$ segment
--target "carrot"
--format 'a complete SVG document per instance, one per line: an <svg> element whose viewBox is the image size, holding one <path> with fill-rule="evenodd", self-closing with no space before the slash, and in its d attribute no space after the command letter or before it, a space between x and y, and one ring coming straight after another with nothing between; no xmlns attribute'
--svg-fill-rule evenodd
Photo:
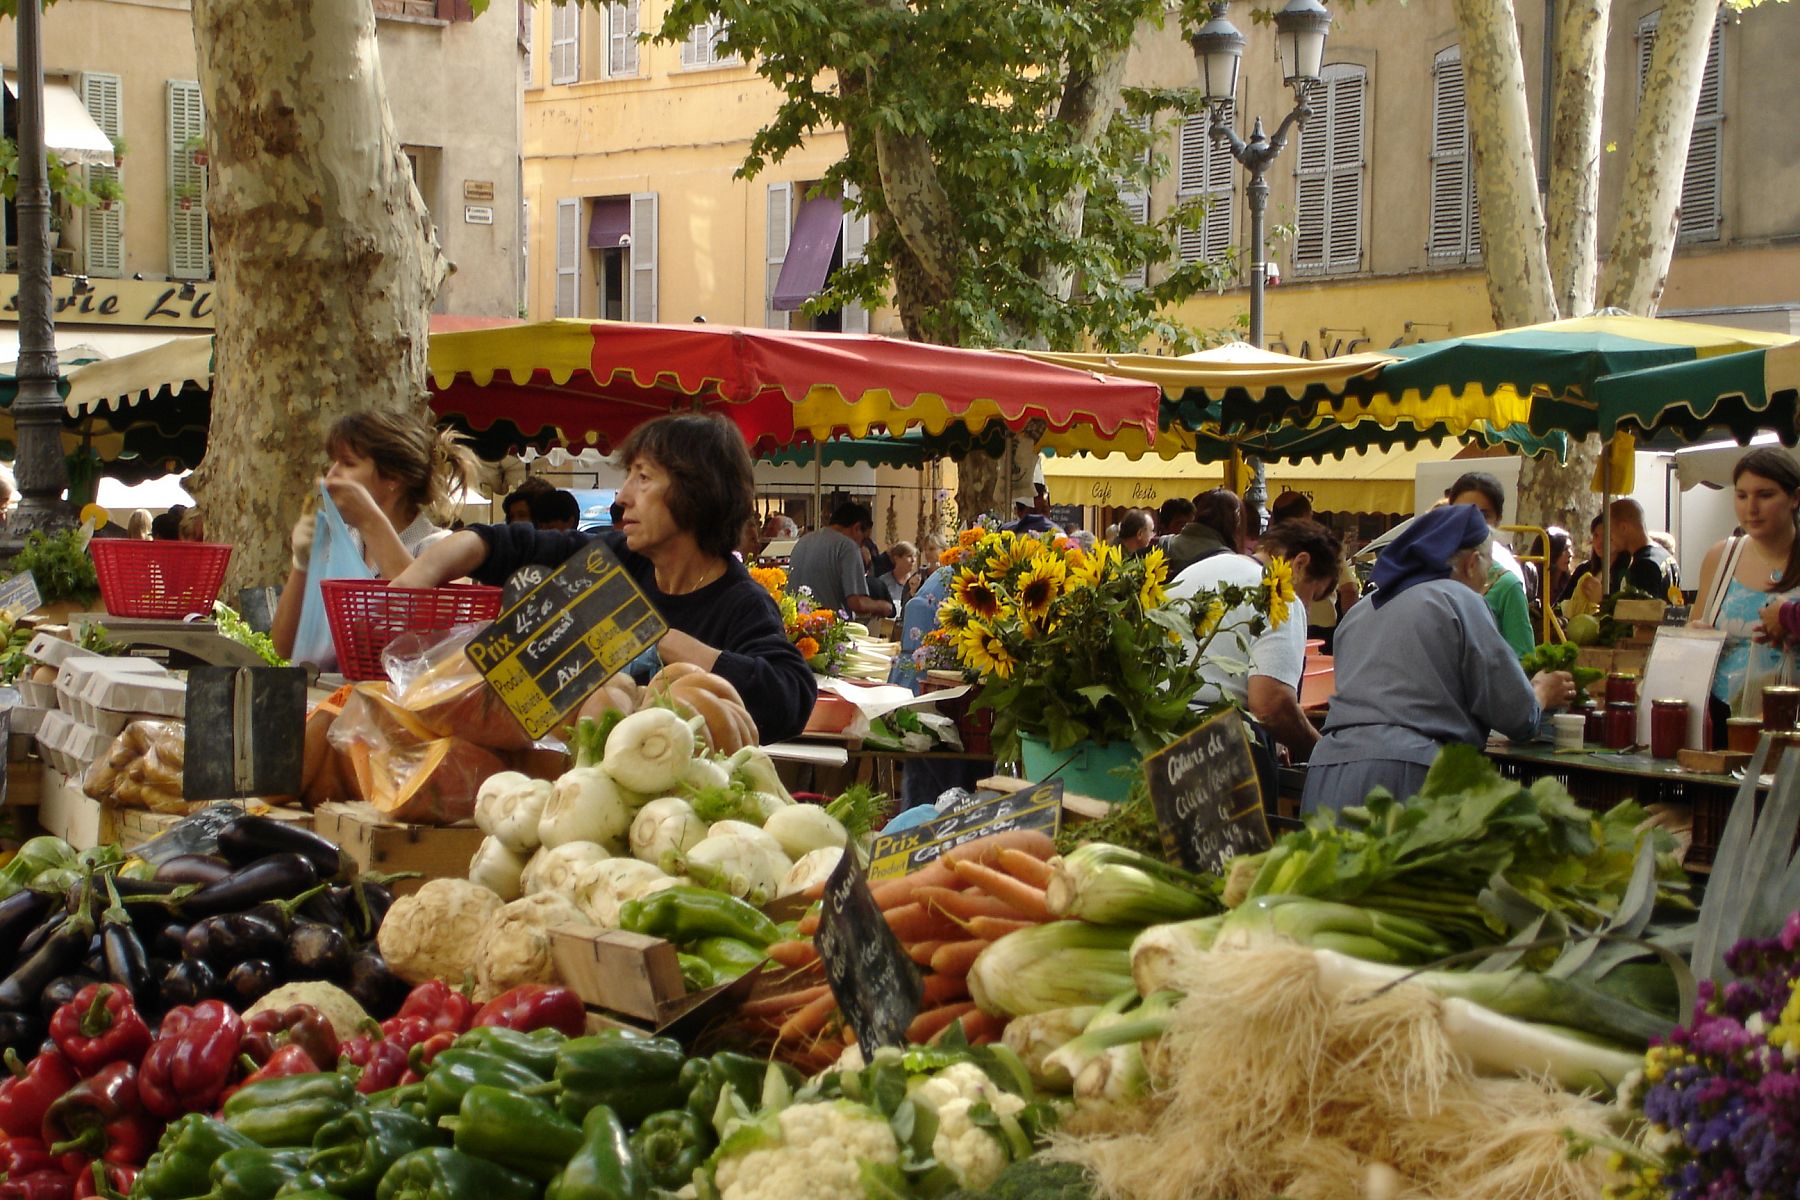
<svg viewBox="0 0 1800 1200"><path fill-rule="evenodd" d="M1005 873L973 861L959 861L953 867L963 878L1026 915L1046 921L1049 917L1044 890L1022 882Z"/></svg>
<svg viewBox="0 0 1800 1200"><path fill-rule="evenodd" d="M960 1019L964 1035L969 1042L976 1045L987 1044L1000 1040L1006 1024L1007 1019L978 1011L962 1015Z"/></svg>
<svg viewBox="0 0 1800 1200"><path fill-rule="evenodd" d="M902 943L909 943L926 940L934 936L932 931L937 923L923 905L915 902L887 911L884 916L890 928Z"/></svg>
<svg viewBox="0 0 1800 1200"><path fill-rule="evenodd" d="M781 1025L777 1035L779 1041L810 1038L818 1034L826 1020L837 1007L837 1000L827 987L825 994L812 1000L791 1014Z"/></svg>
<svg viewBox="0 0 1800 1200"><path fill-rule="evenodd" d="M957 887L961 886L949 864L940 859L913 873L893 879L887 879L871 885L871 891L879 907L885 910L910 903L916 898L915 893L919 887Z"/></svg>
<svg viewBox="0 0 1800 1200"><path fill-rule="evenodd" d="M740 1015L753 1018L775 1018L816 999L821 995L830 995L829 985L822 984L818 986L749 999L740 1005L738 1011Z"/></svg>
<svg viewBox="0 0 1800 1200"><path fill-rule="evenodd" d="M914 943L907 947L908 956L916 963L922 966L929 966L932 956L940 946L946 944L940 940L929 940Z"/></svg>
<svg viewBox="0 0 1800 1200"><path fill-rule="evenodd" d="M799 935L805 937L810 937L816 933L820 924L821 916L821 910L810 910L796 923L796 930Z"/></svg>
<svg viewBox="0 0 1800 1200"><path fill-rule="evenodd" d="M1007 934L1043 923L1035 920L984 916L974 918L968 922L968 932L975 937L991 941L997 940Z"/></svg>
<svg viewBox="0 0 1800 1200"><path fill-rule="evenodd" d="M1003 847L998 853L994 865L1013 877L1038 888L1047 888L1052 872L1048 863L1021 850Z"/></svg>
<svg viewBox="0 0 1800 1200"><path fill-rule="evenodd" d="M944 943L934 954L931 961L933 971L951 975L966 976L972 967L975 960L990 943L979 938L965 941Z"/></svg>
<svg viewBox="0 0 1800 1200"><path fill-rule="evenodd" d="M789 967L804 967L818 960L819 956L814 942L808 939L772 942L766 949L765 953L778 964Z"/></svg>
<svg viewBox="0 0 1800 1200"><path fill-rule="evenodd" d="M971 1001L948 1004L920 1012L909 1026L907 1032L908 1043L923 1044L963 1014L975 1011L975 1004Z"/></svg>
<svg viewBox="0 0 1800 1200"><path fill-rule="evenodd" d="M929 1007L949 1002L967 1000L969 996L965 978L959 975L935 973L924 977L923 1006Z"/></svg>
<svg viewBox="0 0 1800 1200"><path fill-rule="evenodd" d="M918 892L918 901L962 923L978 917L1002 917L1016 919L1024 914L1004 901L975 889L960 892L937 888L921 888Z"/></svg>
<svg viewBox="0 0 1800 1200"><path fill-rule="evenodd" d="M802 891L800 896L811 904L822 900L826 881L821 880Z"/></svg>
<svg viewBox="0 0 1800 1200"><path fill-rule="evenodd" d="M950 861L953 865L971 861L985 863L1004 849L1016 849L1034 857L1046 860L1055 854L1055 843L1049 835L1037 830L1013 829L983 837L956 847L944 853L941 859Z"/></svg>

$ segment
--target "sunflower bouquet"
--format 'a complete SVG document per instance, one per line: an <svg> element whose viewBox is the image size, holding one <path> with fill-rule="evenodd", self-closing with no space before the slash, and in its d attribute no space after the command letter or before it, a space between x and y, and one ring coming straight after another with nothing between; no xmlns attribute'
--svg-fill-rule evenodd
<svg viewBox="0 0 1800 1200"><path fill-rule="evenodd" d="M1129 742L1145 753L1156 751L1197 723L1202 714L1189 708L1207 664L1243 672L1248 665L1211 649L1222 634L1234 648L1285 620L1294 596L1290 564L1276 560L1256 586L1226 587L1175 600L1167 597L1168 566L1160 549L1134 559L1103 543L1085 551L1066 537L975 530L958 542L949 596L939 610L938 642L951 646L965 672L985 681L982 704L995 710L995 734L1007 739L1023 732L1046 740L1054 751L1082 742Z"/></svg>
<svg viewBox="0 0 1800 1200"><path fill-rule="evenodd" d="M779 610L787 636L814 671L822 675L836 675L841 672L852 648L852 635L843 616L834 610L814 605L810 592L806 587L790 593L787 572L780 567L753 567L748 569L753 579L770 593Z"/></svg>

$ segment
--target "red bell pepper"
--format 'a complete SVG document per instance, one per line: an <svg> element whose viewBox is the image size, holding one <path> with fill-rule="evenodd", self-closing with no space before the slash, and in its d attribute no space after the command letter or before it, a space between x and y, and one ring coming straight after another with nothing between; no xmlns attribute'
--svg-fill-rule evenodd
<svg viewBox="0 0 1800 1200"><path fill-rule="evenodd" d="M141 1165L155 1147L162 1125L141 1110L137 1066L119 1061L81 1081L53 1103L44 1115L43 1136L51 1154L61 1156L65 1170L83 1169L94 1159L125 1165Z"/></svg>
<svg viewBox="0 0 1800 1200"><path fill-rule="evenodd" d="M139 1171L136 1166L105 1163L96 1160L88 1169L77 1174L74 1179L73 1200L120 1200L129 1195Z"/></svg>
<svg viewBox="0 0 1800 1200"><path fill-rule="evenodd" d="M42 1139L36 1136L25 1137L0 1138L0 1177L11 1179L34 1173L41 1170L54 1169L55 1163Z"/></svg>
<svg viewBox="0 0 1800 1200"><path fill-rule="evenodd" d="M362 1069L357 1084L358 1093L369 1094L398 1086L401 1075L408 1069L408 1052L406 1047L393 1040L362 1035L344 1044L343 1059Z"/></svg>
<svg viewBox="0 0 1800 1200"><path fill-rule="evenodd" d="M263 1064L286 1045L299 1045L309 1054L315 1071L330 1071L336 1069L340 1048L338 1039L328 1019L314 1005L298 1004L282 1010L266 1010L248 1018L241 1049L254 1063Z"/></svg>
<svg viewBox="0 0 1800 1200"><path fill-rule="evenodd" d="M82 988L73 999L56 1010L49 1024L49 1035L80 1075L91 1075L109 1064L124 1061L138 1063L152 1041L150 1030L138 1012L127 989L105 983L95 983Z"/></svg>
<svg viewBox="0 0 1800 1200"><path fill-rule="evenodd" d="M423 1017L432 1032L451 1031L460 1034L471 1027L475 1006L468 996L441 980L432 980L417 986L409 994L396 1015L396 1019Z"/></svg>
<svg viewBox="0 0 1800 1200"><path fill-rule="evenodd" d="M243 1031L242 1019L221 1000L206 1000L196 1005L172 1008L164 1017L155 1040L144 1057L139 1086L144 1108L156 1116L167 1118L194 1111L213 1111L236 1070Z"/></svg>
<svg viewBox="0 0 1800 1200"><path fill-rule="evenodd" d="M43 1170L16 1177L10 1177L0 1184L0 1200L73 1200L73 1180L68 1174L59 1170Z"/></svg>
<svg viewBox="0 0 1800 1200"><path fill-rule="evenodd" d="M0 1131L12 1137L38 1137L49 1106L78 1081L75 1071L60 1051L53 1050L40 1053L27 1065L22 1063L15 1051L8 1047L3 1060L13 1076L0 1083Z"/></svg>
<svg viewBox="0 0 1800 1200"><path fill-rule="evenodd" d="M291 1043L277 1049L264 1064L244 1079L240 1087L270 1079L296 1075L319 1073L322 1069L302 1045Z"/></svg>
<svg viewBox="0 0 1800 1200"><path fill-rule="evenodd" d="M450 1031L436 1032L411 1048L407 1055L407 1066L413 1071L422 1075L439 1054L451 1047L461 1035Z"/></svg>
<svg viewBox="0 0 1800 1200"><path fill-rule="evenodd" d="M421 1042L433 1032L428 1022L422 1017L404 1017L394 1016L380 1023L381 1039L399 1045L404 1051Z"/></svg>
<svg viewBox="0 0 1800 1200"><path fill-rule="evenodd" d="M556 1029L571 1037L581 1036L585 1032L586 1014L581 999L569 989L557 985L538 983L526 983L507 991L484 1006L475 1016L473 1026L502 1026L523 1032L546 1028Z"/></svg>

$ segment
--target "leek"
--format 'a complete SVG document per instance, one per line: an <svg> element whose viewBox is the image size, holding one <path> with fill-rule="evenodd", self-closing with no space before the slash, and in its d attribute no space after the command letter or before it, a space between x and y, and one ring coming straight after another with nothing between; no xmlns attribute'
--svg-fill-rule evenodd
<svg viewBox="0 0 1800 1200"><path fill-rule="evenodd" d="M968 974L969 992L982 1012L1009 1017L1079 1005L1101 1003L1133 987L1129 949L1139 930L1128 927L1107 927L1066 920L1021 929L1000 938L979 955Z"/></svg>
<svg viewBox="0 0 1800 1200"><path fill-rule="evenodd" d="M1050 915L1109 925L1143 925L1194 917L1219 910L1217 879L1194 874L1131 850L1093 841L1051 862L1052 873L1045 893Z"/></svg>
<svg viewBox="0 0 1800 1200"><path fill-rule="evenodd" d="M1386 911L1290 895L1262 895L1243 904L1227 917L1218 931L1217 944L1220 948L1246 948L1270 939L1285 940L1316 948L1330 949L1372 961L1398 964L1427 962L1450 955L1454 950L1430 924Z"/></svg>
<svg viewBox="0 0 1800 1200"><path fill-rule="evenodd" d="M1066 1070L1056 1071L1047 1068L1046 1063L1051 1054L1080 1035L1100 1011L1098 1006L1082 1005L1029 1014L1008 1022L1002 1035L1002 1043L1017 1055L1028 1073L1033 1085L1041 1089L1064 1092L1071 1091L1073 1083Z"/></svg>
<svg viewBox="0 0 1800 1200"><path fill-rule="evenodd" d="M1156 992L1128 1012L1122 1003L1136 997L1119 997L1103 1008L1083 1033L1047 1057L1043 1066L1047 1075L1071 1077L1077 1099L1107 1103L1127 1103L1140 1097L1148 1082L1148 1073L1142 1051L1142 1043L1160 1038L1170 1021L1173 1008L1182 998L1178 992Z"/></svg>
<svg viewBox="0 0 1800 1200"><path fill-rule="evenodd" d="M1147 995L1172 986L1184 962L1211 950L1227 915L1216 915L1188 921L1154 926L1146 929L1134 940L1131 950L1131 962L1134 981L1140 994Z"/></svg>

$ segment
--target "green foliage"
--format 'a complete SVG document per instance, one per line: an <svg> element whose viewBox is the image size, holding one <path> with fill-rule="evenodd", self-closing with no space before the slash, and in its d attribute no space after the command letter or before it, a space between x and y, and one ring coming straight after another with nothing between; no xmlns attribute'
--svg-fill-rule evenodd
<svg viewBox="0 0 1800 1200"><path fill-rule="evenodd" d="M1077 1164L1049 1160L1039 1154L1010 1164L997 1180L985 1190L978 1192L959 1190L949 1194L942 1200L1089 1200L1098 1195L1095 1184L1085 1168Z"/></svg>
<svg viewBox="0 0 1800 1200"><path fill-rule="evenodd" d="M51 604L66 600L89 602L98 597L99 587L93 561L87 551L89 534L78 528L50 535L37 531L28 534L23 547L13 559L10 570L14 573L31 570L44 603Z"/></svg>
<svg viewBox="0 0 1800 1200"><path fill-rule="evenodd" d="M84 169L64 164L54 151L46 151L46 172L48 184L53 195L74 208L102 207L123 199L123 187L116 179L107 178L88 181ZM18 185L19 155L17 145L12 139L0 137L0 194L9 199L15 199ZM124 155L123 139L114 139L115 161Z"/></svg>
<svg viewBox="0 0 1800 1200"><path fill-rule="evenodd" d="M751 63L782 95L778 112L755 136L740 175L751 178L819 133L843 130L849 153L826 172L821 187L828 194L858 193L860 210L874 217L865 259L836 272L814 307L877 303L891 286L914 333L958 344L1125 348L1151 341L1187 348L1193 337L1164 316L1167 306L1223 279L1216 264L1175 264L1155 286L1136 289L1126 280L1145 263L1169 263L1176 230L1198 224L1204 209L1192 204L1153 226L1136 225L1121 201L1122 192L1143 191L1170 167L1165 154L1148 154L1145 134L1117 118L1095 144L1087 145L1057 116L1067 92L1127 45L1139 23L1164 20L1162 0L952 0L922 7L902 3L820 4L815 0L672 0L657 37L679 42L701 20L724 19L723 48ZM939 186L955 221L928 234L955 267L948 289L935 285L890 218L906 204L904 192ZM882 174L876 163L880 137L923 140L931 170ZM1129 91L1125 106L1135 114L1197 108L1194 89ZM1065 233L1058 219L1086 191L1080 233ZM1069 300L1056 295L1055 279L1072 275L1076 282Z"/></svg>
<svg viewBox="0 0 1800 1200"><path fill-rule="evenodd" d="M289 665L287 660L279 654L269 636L253 629L236 610L220 601L214 601L213 614L217 630L221 636L245 646L255 652L270 666L283 667Z"/></svg>

